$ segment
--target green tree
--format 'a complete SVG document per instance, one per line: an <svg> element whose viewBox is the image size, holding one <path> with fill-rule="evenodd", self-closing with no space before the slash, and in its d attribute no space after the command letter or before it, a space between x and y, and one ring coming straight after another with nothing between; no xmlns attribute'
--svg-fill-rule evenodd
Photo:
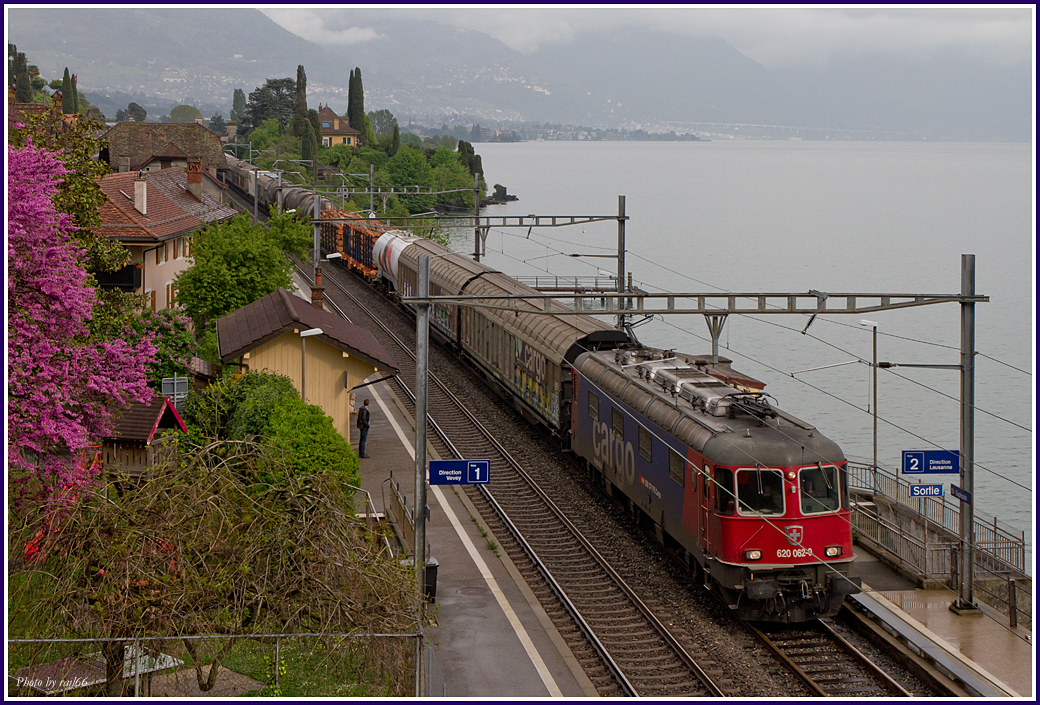
<svg viewBox="0 0 1040 705"><path fill-rule="evenodd" d="M347 114L349 125L360 132L363 140L366 134L363 87L360 68L356 68L351 74L351 79L348 97L348 109Z"/></svg>
<svg viewBox="0 0 1040 705"><path fill-rule="evenodd" d="M391 157L397 153L400 147L401 142L399 129L398 125L394 124L393 132L388 152Z"/></svg>
<svg viewBox="0 0 1040 705"><path fill-rule="evenodd" d="M297 71L297 75L295 87L293 116L292 119L292 132L295 136L304 138L304 123L308 121L306 93L306 76L303 65L299 65Z"/></svg>
<svg viewBox="0 0 1040 705"><path fill-rule="evenodd" d="M229 221L211 224L194 235L192 252L193 265L176 276L175 281L179 300L198 331L205 331L220 317L283 287L291 288L291 267L283 251L300 252L311 239L311 229L306 223L283 214L275 214L267 224L252 224L248 215L242 213Z"/></svg>
<svg viewBox="0 0 1040 705"><path fill-rule="evenodd" d="M144 122L147 116L147 112L145 108L136 103L132 102L128 104L127 114L133 117L135 122Z"/></svg>
<svg viewBox="0 0 1040 705"><path fill-rule="evenodd" d="M246 97L242 89L235 89L233 95L233 106L230 113L229 121L237 124L240 130L244 131L245 126L244 124L246 107L247 105Z"/></svg>
<svg viewBox="0 0 1040 705"><path fill-rule="evenodd" d="M145 310L130 319L131 335L126 338L131 343L149 336L156 350L153 362L146 369L150 384L156 389L160 389L163 378L176 376L183 377L190 376L191 359L197 352L197 343L188 319L171 308L158 311Z"/></svg>
<svg viewBox="0 0 1040 705"><path fill-rule="evenodd" d="M303 133L301 137L301 158L305 163L310 162L316 159L317 149L317 139L312 126L309 120L303 120ZM314 168L312 164L304 164L310 168Z"/></svg>
<svg viewBox="0 0 1040 705"><path fill-rule="evenodd" d="M210 118L209 125L209 129L218 135L222 136L227 134L227 126L221 114L217 113Z"/></svg>
<svg viewBox="0 0 1040 705"><path fill-rule="evenodd" d="M71 114L75 112L74 105L73 89L71 79L68 68L65 67L62 86L62 112L65 114Z"/></svg>
<svg viewBox="0 0 1040 705"><path fill-rule="evenodd" d="M170 110L168 122L173 123L190 123L194 122L196 117L200 113L196 107L189 105L179 105Z"/></svg>
<svg viewBox="0 0 1040 705"><path fill-rule="evenodd" d="M387 163L386 170L389 183L396 189L420 187L420 190L431 188L434 184L433 173L429 163L421 151L410 147L399 150ZM430 210L434 204L435 200L433 196L428 194L399 195L402 203L413 213L424 212Z"/></svg>
<svg viewBox="0 0 1040 705"><path fill-rule="evenodd" d="M16 101L26 103L30 102L32 94L31 79L28 70L26 55L21 52L17 52L15 62Z"/></svg>
<svg viewBox="0 0 1040 705"><path fill-rule="evenodd" d="M257 128L267 119L275 119L284 127L289 127L294 111L296 87L294 79L288 77L281 79L267 79L265 85L257 88L250 93L245 112L245 118L251 128Z"/></svg>
<svg viewBox="0 0 1040 705"><path fill-rule="evenodd" d="M347 484L358 485L360 481L357 457L350 445L336 430L330 417L318 406L307 404L297 398L276 408L271 415L269 424L263 434L263 444L267 453L283 457L284 465L278 466L278 471L289 476L300 477L320 471L332 473ZM286 476L270 473L261 476L260 480L276 487L285 485Z"/></svg>
<svg viewBox="0 0 1040 705"><path fill-rule="evenodd" d="M78 78L75 74L71 76L71 83L73 103L72 103L73 113L80 114L80 99L78 89Z"/></svg>
<svg viewBox="0 0 1040 705"><path fill-rule="evenodd" d="M389 110L383 109L367 114L371 121L372 127L377 137L381 138L389 138L392 134L394 128L398 126L398 122L394 116Z"/></svg>

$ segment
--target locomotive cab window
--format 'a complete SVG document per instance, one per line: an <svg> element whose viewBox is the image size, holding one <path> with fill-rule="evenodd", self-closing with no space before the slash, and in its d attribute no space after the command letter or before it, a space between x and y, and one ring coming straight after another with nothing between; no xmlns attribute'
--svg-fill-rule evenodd
<svg viewBox="0 0 1040 705"><path fill-rule="evenodd" d="M624 418L622 412L618 409L612 409L612 430L624 441Z"/></svg>
<svg viewBox="0 0 1040 705"><path fill-rule="evenodd" d="M639 452L642 457L648 461L652 461L652 437L649 430L639 425L638 434L638 438Z"/></svg>
<svg viewBox="0 0 1040 705"><path fill-rule="evenodd" d="M768 468L740 469L737 474L738 513L742 515L784 515L784 485L782 472Z"/></svg>
<svg viewBox="0 0 1040 705"><path fill-rule="evenodd" d="M838 470L834 465L819 465L812 467L802 468L799 473L799 492L801 511L803 515L815 514L839 510L841 489Z"/></svg>
<svg viewBox="0 0 1040 705"><path fill-rule="evenodd" d="M588 414L594 421L598 421L599 415L599 399L597 395L590 391L588 395Z"/></svg>
<svg viewBox="0 0 1040 705"><path fill-rule="evenodd" d="M734 514L735 509L733 477L733 471L728 468L716 467L714 472L715 500L715 511L720 514L729 515Z"/></svg>
<svg viewBox="0 0 1040 705"><path fill-rule="evenodd" d="M684 486L685 474L685 469L686 463L684 458L674 451L669 449L669 472L671 479L681 486Z"/></svg>

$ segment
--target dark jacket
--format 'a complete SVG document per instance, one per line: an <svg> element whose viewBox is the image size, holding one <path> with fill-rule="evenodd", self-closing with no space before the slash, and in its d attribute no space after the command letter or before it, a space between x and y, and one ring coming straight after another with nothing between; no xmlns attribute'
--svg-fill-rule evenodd
<svg viewBox="0 0 1040 705"><path fill-rule="evenodd" d="M368 408L363 406L358 412L357 417L357 427L362 430L367 430L370 426L370 412Z"/></svg>

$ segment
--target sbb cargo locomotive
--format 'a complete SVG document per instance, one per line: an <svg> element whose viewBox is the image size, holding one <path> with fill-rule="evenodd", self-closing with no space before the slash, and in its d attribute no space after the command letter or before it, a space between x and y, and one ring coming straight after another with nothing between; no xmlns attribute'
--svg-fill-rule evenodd
<svg viewBox="0 0 1040 705"><path fill-rule="evenodd" d="M594 482L617 498L706 584L720 593L741 617L756 621L795 622L836 614L845 595L860 590L849 572L853 560L850 506L844 455L838 446L812 426L772 405L760 382L734 371L727 360L649 348L592 316L539 314L540 298L511 312L439 303L431 307L432 334L458 351L530 421L543 425L582 461ZM386 295L398 299L416 292L418 257L430 255L430 295L539 296L536 291L483 264L424 239L357 219L322 225L323 251L343 253L342 262L364 275ZM562 304L553 303L555 313L567 310Z"/></svg>

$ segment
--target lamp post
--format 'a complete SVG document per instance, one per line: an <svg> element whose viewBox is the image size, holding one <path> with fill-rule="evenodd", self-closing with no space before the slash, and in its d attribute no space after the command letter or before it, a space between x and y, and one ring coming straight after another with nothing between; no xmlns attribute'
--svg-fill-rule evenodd
<svg viewBox="0 0 1040 705"><path fill-rule="evenodd" d="M307 402L305 382L306 364L306 350L305 343L307 338L315 335L319 335L323 334L323 330L319 327L300 332L301 340L301 396L305 404Z"/></svg>
<svg viewBox="0 0 1040 705"><path fill-rule="evenodd" d="M873 403L873 474L876 478L877 468L877 423L878 419L877 402L877 395L878 387L877 372L878 368L877 361L877 335L878 325L876 322L868 320L860 320L860 326L872 327L873 343L872 369Z"/></svg>

